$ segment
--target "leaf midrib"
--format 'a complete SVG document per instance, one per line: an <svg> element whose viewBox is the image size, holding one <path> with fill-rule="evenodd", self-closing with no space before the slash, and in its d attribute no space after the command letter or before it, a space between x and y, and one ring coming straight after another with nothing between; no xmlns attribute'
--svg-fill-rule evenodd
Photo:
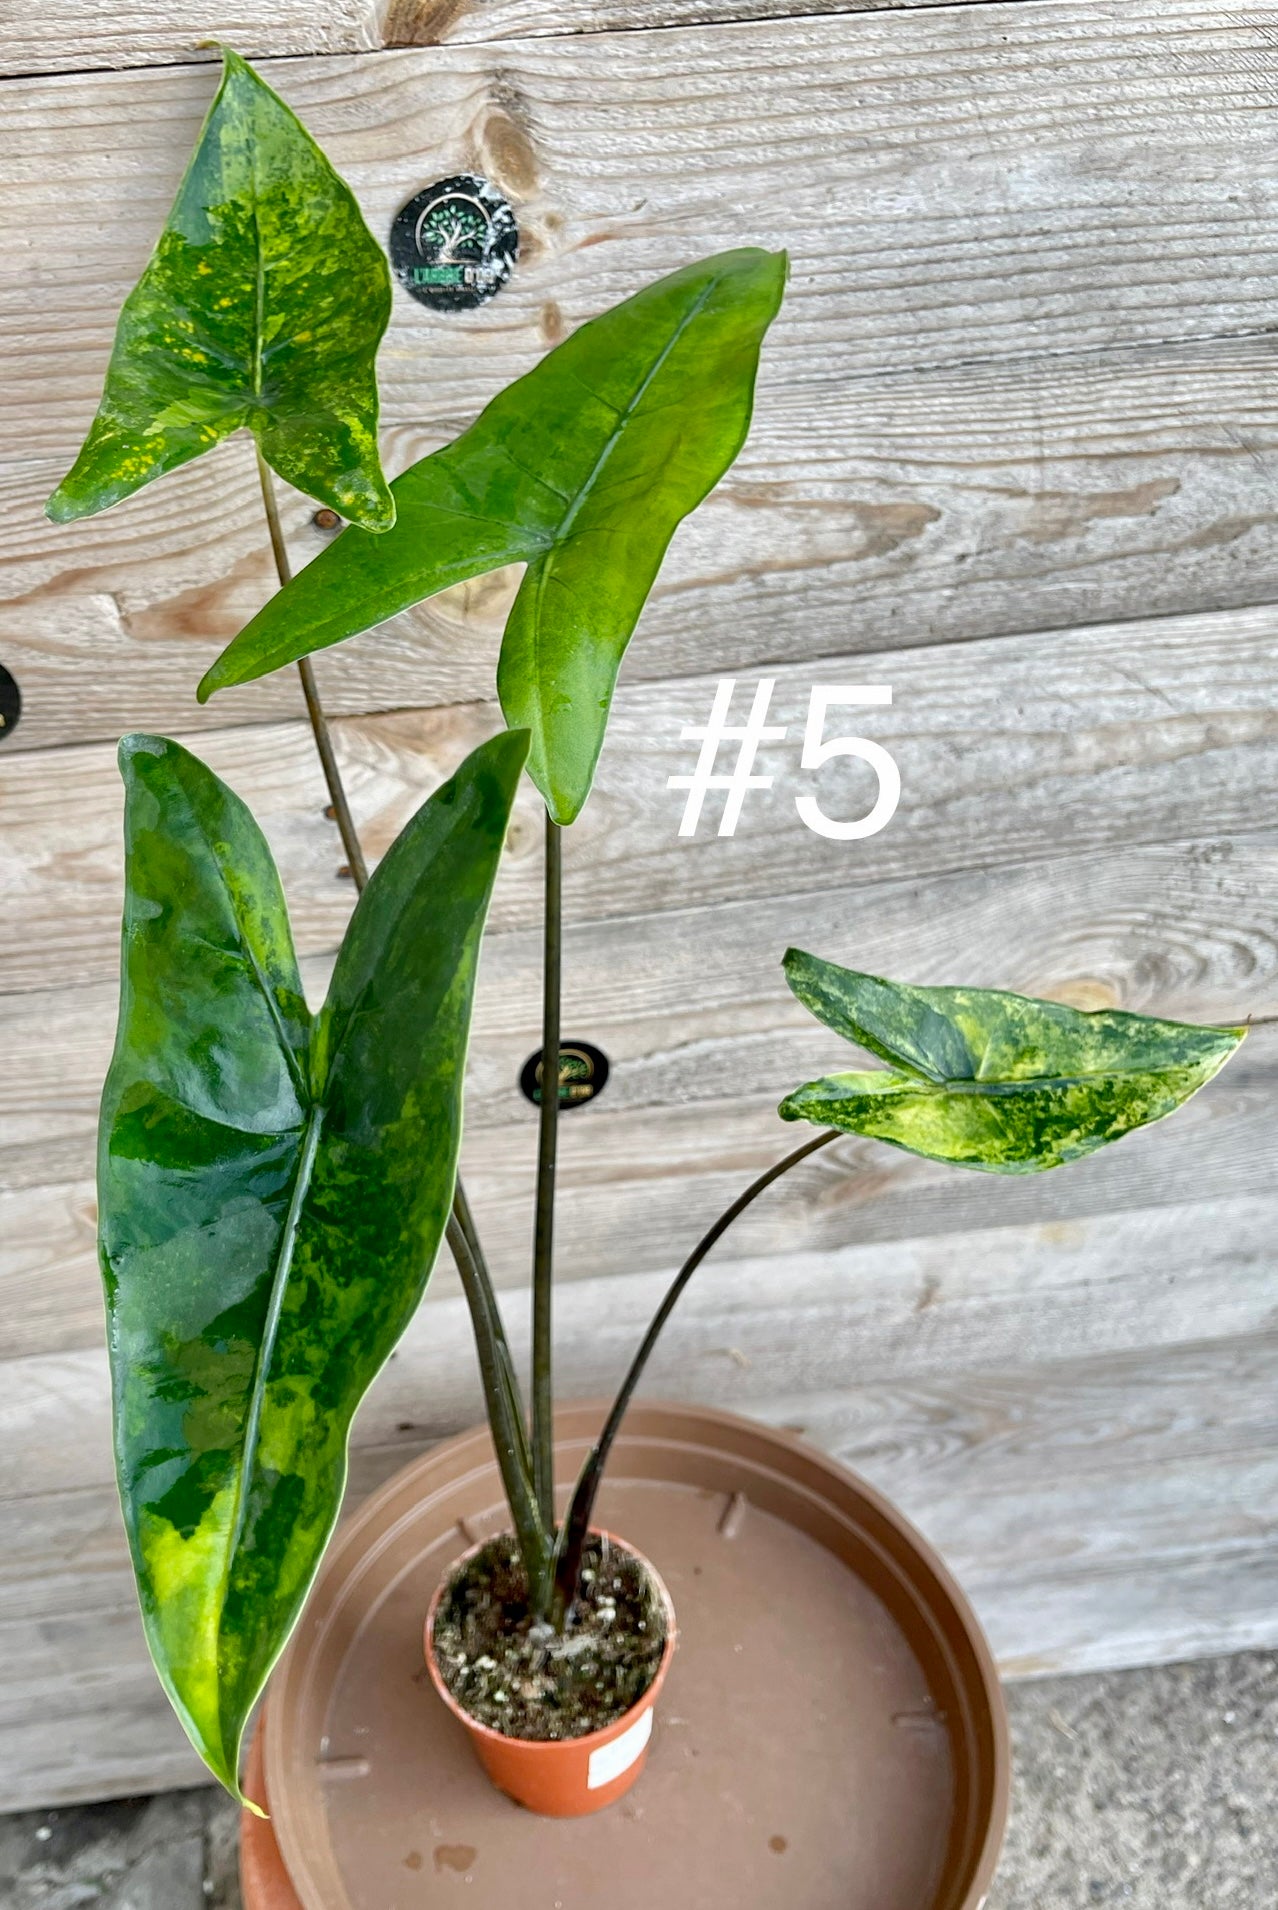
<svg viewBox="0 0 1278 1910"><path fill-rule="evenodd" d="M325 1110L318 1104L311 1108L302 1142L288 1210L278 1246L268 1308L254 1362L243 1445L236 1480L234 1512L217 1604L219 1636L233 1570L248 1518L249 1485L256 1461L266 1389L279 1331L284 1299L292 1270L299 1223L312 1180Z"/></svg>
<svg viewBox="0 0 1278 1910"><path fill-rule="evenodd" d="M1038 1075L1012 1079L986 1080L972 1077L942 1078L922 1075L904 1067L824 1077L829 1080L850 1079L894 1081L898 1086L920 1094L935 1092L980 1097L1047 1089L1062 1089L1104 1082L1120 1083L1140 1079L1162 1080L1167 1076L1194 1070L1212 1057L1203 1057L1201 1061L1188 1060L1181 1063L1127 1070L1115 1069L1080 1071L1067 1075Z"/></svg>
<svg viewBox="0 0 1278 1910"><path fill-rule="evenodd" d="M680 318L666 342L623 407L618 411L616 420L593 466L570 503L555 532L550 547L544 553L538 567L536 591L532 620L532 644L535 680L540 689L545 680L542 664L542 608L545 591L555 555L570 539L575 521L593 493L602 472L650 388L686 331L704 309L714 291L722 284L726 275L721 272L711 278L693 303ZM538 702L543 734L548 721L549 710L539 694Z"/></svg>
<svg viewBox="0 0 1278 1910"><path fill-rule="evenodd" d="M556 545L567 541L576 517L585 504L601 471L614 451L621 436L681 338L705 307L714 291L722 284L726 275L720 272L709 280L701 293L679 320L667 341L624 406L618 411L617 419L594 465L571 502L556 535Z"/></svg>
<svg viewBox="0 0 1278 1910"><path fill-rule="evenodd" d="M252 391L260 409L261 398L265 301L265 262L259 210L259 197L256 145L253 141L251 149L252 187L252 225L255 259L254 336L253 344Z"/></svg>

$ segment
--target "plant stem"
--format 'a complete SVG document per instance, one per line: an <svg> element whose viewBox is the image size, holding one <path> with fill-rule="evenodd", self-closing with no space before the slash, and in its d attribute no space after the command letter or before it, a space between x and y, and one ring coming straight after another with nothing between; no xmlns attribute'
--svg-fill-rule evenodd
<svg viewBox="0 0 1278 1910"><path fill-rule="evenodd" d="M308 715L350 872L358 892L362 892L368 881L368 870L351 813L310 659L300 658L297 665ZM255 446L259 478L276 569L282 587L291 581L292 571L283 534L271 473L259 448Z"/></svg>
<svg viewBox="0 0 1278 1910"><path fill-rule="evenodd" d="M681 1266L664 1297L631 1364L599 1438L586 1461L577 1483L559 1541L556 1574L559 1600L568 1611L576 1595L582 1553L603 1471L631 1399L665 1324L696 1269L733 1222L772 1183L810 1155L839 1138L839 1130L822 1130L755 1179L710 1227Z"/></svg>
<svg viewBox="0 0 1278 1910"><path fill-rule="evenodd" d="M502 1377L504 1388L509 1400L525 1486L532 1491L533 1468L523 1401L515 1366L486 1261L482 1250L464 1186L459 1175L455 1184L452 1218L460 1231L460 1237L474 1267L477 1281L482 1288L484 1301L482 1321L476 1321L474 1305L471 1309L478 1342L481 1331L491 1340L491 1356ZM470 1272L470 1266L463 1267L458 1263L464 1284ZM486 1344L480 1351L481 1362L489 1353ZM457 1259L457 1250L450 1234L450 1244ZM547 1542L552 1535L547 1527Z"/></svg>
<svg viewBox="0 0 1278 1910"><path fill-rule="evenodd" d="M543 1615L549 1607L552 1587L553 1535L542 1519L527 1466L528 1451L521 1406L514 1385L514 1368L503 1354L506 1342L490 1279L476 1261L465 1229L455 1209L448 1222L448 1237L472 1319L488 1418L502 1480L529 1583L530 1599L535 1615Z"/></svg>
<svg viewBox="0 0 1278 1910"><path fill-rule="evenodd" d="M469 1204L459 1174L447 1234L471 1314L489 1422L506 1493L531 1588L543 1611L549 1603L552 1528L541 1521L533 1491L531 1458L516 1370ZM297 663L308 715L351 875L360 894L368 883L368 869L357 834L310 661L306 657ZM257 448L258 473L274 559L281 587L290 583L292 575L270 469Z"/></svg>
<svg viewBox="0 0 1278 1910"><path fill-rule="evenodd" d="M553 1237L559 1101L562 910L562 831L547 812L545 826L542 1049L532 1307L532 1441L535 1487L543 1521L554 1531L553 1372L552 1316Z"/></svg>
<svg viewBox="0 0 1278 1910"><path fill-rule="evenodd" d="M486 1263L480 1245L474 1220L464 1188L459 1178L456 1184L453 1209L456 1218L473 1256L485 1273L487 1272Z"/></svg>

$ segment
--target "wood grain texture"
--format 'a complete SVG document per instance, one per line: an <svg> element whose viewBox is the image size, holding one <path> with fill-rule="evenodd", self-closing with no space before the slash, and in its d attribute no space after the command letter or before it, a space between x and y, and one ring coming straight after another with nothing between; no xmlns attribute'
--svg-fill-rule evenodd
<svg viewBox="0 0 1278 1910"><path fill-rule="evenodd" d="M271 73L349 179L379 234L411 191L464 163L482 164L521 210L521 268L497 301L464 319L434 318L403 297L382 360L391 426L463 417L558 332L702 249L742 242L789 246L795 294L773 345L792 375L839 376L1259 332L1269 321L1278 230L1268 191L1276 49L1270 7L1251 0L1222 11L1207 0L1037 0L1037 5L948 6L715 27L534 39L513 47L436 49L284 64ZM25 335L26 370L6 364L0 405L13 457L69 456L95 403L119 302L151 251L213 87L207 65L14 81L5 86L2 339ZM83 205L113 240L94 254L93 298L83 297Z"/></svg>
<svg viewBox="0 0 1278 1910"><path fill-rule="evenodd" d="M1275 48L1258 5L1221 12L1198 0L1050 0L599 36L284 64L276 76L351 177L379 234L411 190L464 164L487 170L514 195L525 235L522 267L500 300L471 317L442 321L400 296L383 364L391 468L444 441L568 327L696 252L743 241L790 245L795 267L787 308L768 345L754 437L729 484L680 537L629 668L652 677L723 666L745 655L813 656L1120 616L1259 602L1274 595L1270 320L1278 238L1268 186ZM166 729L262 719L298 708L287 676L196 713L190 694L203 666L270 589L250 457L237 442L102 519L55 531L38 512L92 416L117 306L157 233L212 83L202 67L7 85L0 260L0 645L28 695L17 747L111 735L136 722ZM483 692L510 580L455 594L327 662L329 697L345 711L471 698ZM93 258L93 297L84 297L82 206L113 241ZM296 499L290 518L299 559L320 542Z"/></svg>
<svg viewBox="0 0 1278 1910"><path fill-rule="evenodd" d="M1225 1078L1169 1123L1128 1138L1120 1147L1058 1173L1021 1179L966 1175L849 1137L788 1177L734 1227L734 1248L783 1262L794 1251L830 1252L853 1242L890 1242L1002 1224L1069 1225L1086 1217L1172 1203L1189 1187L1205 1198L1245 1198L1272 1173L1273 1109L1278 1082L1278 1037L1259 1029ZM629 1114L585 1113L564 1131L556 1276L559 1284L674 1265L745 1185L795 1144L795 1131L776 1120L776 1095ZM93 1245L94 1190L88 1177L0 1196L0 1215L21 1247L0 1278L13 1352L99 1346L102 1335L101 1299ZM527 1286L535 1164L535 1126L526 1118L517 1126L469 1133L462 1158L466 1180L498 1287L522 1291ZM456 1294L455 1276L445 1256L432 1283L429 1305Z"/></svg>
<svg viewBox="0 0 1278 1910"><path fill-rule="evenodd" d="M1086 1362L1274 1331L1278 1276L1272 1261L1274 1196L1256 1194L1057 1222L998 1226L822 1252L793 1252L782 1261L735 1258L709 1261L690 1287L650 1369L646 1391L807 1423L796 1402L821 1400L821 1412L858 1413L850 1398L859 1389L979 1370L988 1374L1056 1361ZM97 1349L7 1361L1 1415L0 1502L112 1486L108 1380L105 1353ZM357 1420L354 1446L412 1450L474 1422L481 1409L465 1303L454 1297L424 1307L374 1386ZM597 1397L617 1381L666 1284L666 1273L582 1280L566 1287L557 1313L564 1397ZM507 1308L512 1345L521 1363L527 1351L525 1308ZM28 1596L24 1572L12 1579L19 1601Z"/></svg>
<svg viewBox="0 0 1278 1910"><path fill-rule="evenodd" d="M357 53L381 46L378 0L333 0L322 8L305 4L305 0L262 0L262 4L217 4L203 0L62 0L56 13L43 14L14 0L0 0L3 52L0 75L61 74L107 68L131 68L215 58L205 50L211 41L224 41L253 59L283 54Z"/></svg>
<svg viewBox="0 0 1278 1910"><path fill-rule="evenodd" d="M716 1389L754 1417L804 1433L908 1506L968 1583L993 1574L1021 1581L1043 1577L1042 1530L1017 1495L1035 1483L1032 1465L1071 1442L1082 1448L1079 1466L1038 1482L1070 1520L1057 1531L1051 1557L1062 1578L1082 1579L1098 1566L1128 1563L1162 1534L1168 1552L1206 1550L1223 1540L1232 1551L1273 1546L1273 1504L1255 1522L1239 1500L1273 1472L1275 1336L1265 1332L1143 1351L1094 1354L989 1372L982 1368L866 1380L832 1394L769 1395L739 1347L723 1369L735 1375ZM135 1598L113 1487L92 1485L0 1501L5 1566L0 1576L0 1627L73 1619L89 1604L105 1618L132 1616ZM1177 1428L1183 1439L1182 1461L1190 1475L1233 1465L1242 1491L1195 1506L1202 1530L1173 1522L1174 1475L1153 1492L1154 1475L1168 1470L1168 1440ZM346 1512L432 1442L405 1424L392 1442L355 1448ZM1116 1496L1110 1519L1099 1519L1090 1496L1103 1469ZM1233 1379L1234 1401L1222 1414L1218 1402Z"/></svg>
<svg viewBox="0 0 1278 1910"><path fill-rule="evenodd" d="M716 685L709 677L623 687L617 699L596 793L571 835L564 888L570 923L830 886L849 893L871 882L920 879L958 868L988 870L1055 855L1193 837L1205 824L1226 839L1272 815L1278 794L1277 613L1266 609L823 660L821 682L890 684L893 706L864 714L857 726L892 750L903 778L901 805L887 829L864 844L829 842L799 820L793 792L814 787L830 815L864 815L875 793L869 771L844 759L800 780L796 762L814 671L800 665L777 670L770 719L788 734L761 747L756 768L778 778L772 792L753 794L734 839L716 836L719 797L711 795L696 839L677 836L684 795L666 784L694 760L682 729L705 721ZM0 758L0 879L25 928L0 949L0 989L45 987L52 967L62 985L105 980L116 972L121 864L119 787L112 748L92 745ZM192 741L250 804L275 849L302 954L334 948L354 897L341 865L308 730L300 723L218 731ZM499 722L490 705L343 719L335 736L362 837L375 858L461 755ZM494 899L495 928L531 925L540 906L537 801L526 787Z"/></svg>
<svg viewBox="0 0 1278 1910"><path fill-rule="evenodd" d="M801 14L855 13L902 7L974 3L970 0L647 0L591 0L590 6L547 5L541 0L337 0L322 9L299 0L272 0L232 11L209 0L111 0L62 0L55 19L11 0L0 0L0 76L162 65L192 60L211 39L227 42L249 58L365 52L385 47L432 46L446 42L484 42L536 35L601 32L765 19Z"/></svg>
<svg viewBox="0 0 1278 1910"><path fill-rule="evenodd" d="M545 40L497 50L449 48L273 65L271 75L351 181L375 230L383 234L408 193L461 163L483 164L521 209L521 266L500 299L470 315L436 318L402 297L383 361L389 425L455 420L560 332L704 244L788 245L795 268L791 309L773 343L797 373L845 375L1259 332L1270 316L1275 230L1265 188L1275 65L1271 7L1250 0L1222 12L1207 0L1037 0L1033 6L976 5ZM206 65L13 81L5 86L4 337L39 310L26 390L12 364L3 383L4 422L24 418L29 435L5 439L19 458L69 455L96 398L120 300L150 254L213 88L215 73ZM82 201L113 242L94 257L93 298L83 298Z"/></svg>
<svg viewBox="0 0 1278 1910"><path fill-rule="evenodd" d="M865 13L949 4L977 4L979 0L594 0L588 9L565 4L547 5L541 0L391 0L382 13L382 33L387 46L470 43L527 36L586 32L635 31L660 27L734 23L846 13ZM995 0L996 4L1019 4L1022 0Z"/></svg>
<svg viewBox="0 0 1278 1910"><path fill-rule="evenodd" d="M937 983L960 976L1071 1000L1225 1022L1278 1013L1278 839L1257 836L1230 843L1184 843L845 892L805 894L581 926L567 938L569 1029L603 1047L613 1065L606 1096L563 1123L558 1274L564 1280L671 1265L745 1181L794 1142L773 1111L786 1088L843 1063L848 1051L790 998L775 959L792 939L881 971ZM738 1236L762 1254L978 1226L990 1219L1054 1219L1173 1200L1187 1184L1206 1194L1244 1193L1267 1173L1272 1103L1278 1086L1278 1030L1260 1026L1226 1075L1177 1119L1062 1174L1022 1182L967 1176L853 1139L786 1182L738 1225ZM102 1328L94 1239L93 1153L97 1098L114 1028L115 985L0 998L0 1039L9 1062L0 1089L0 1293L9 1356L99 1344ZM465 1170L498 1282L508 1288L525 1283L535 1160L535 1115L517 1089L520 1067L537 1042L540 955L535 931L490 937L482 965L468 1089ZM318 998L330 963L320 956L307 963L306 983ZM446 1255L433 1290L455 1291Z"/></svg>
<svg viewBox="0 0 1278 1910"><path fill-rule="evenodd" d="M680 531L625 663L627 681L738 667L746 656L782 661L966 639L1042 626L1268 600L1278 587L1273 551L1271 345L1264 339L1118 353L785 385L783 361L770 359L754 432L730 478ZM0 471L0 654L24 690L24 715L9 750L108 737L138 725L167 733L301 715L296 676L287 670L197 707L193 688L204 668L273 589L249 445L237 440L103 518L57 528L39 523L40 503L62 470L54 459ZM517 577L501 574L446 594L317 660L326 703L335 714L464 701L491 694L497 644ZM324 545L309 502L291 495L285 505L295 561L304 562ZM401 429L391 434L393 469L442 441L445 431Z"/></svg>
<svg viewBox="0 0 1278 1910"><path fill-rule="evenodd" d="M666 773L682 764L667 740L709 705L708 681L640 687L621 699L602 789L570 843L568 988L582 1028L619 1062L610 1098L565 1127L562 1182L573 1215L560 1252L562 1277L666 1265L688 1241L687 1215L709 1217L787 1144L772 1109L783 1088L842 1057L784 995L774 964L789 940L919 979L967 978L1218 1019L1273 1012L1273 845L1246 837L1135 852L1116 845L1182 829L1206 815L1239 830L1273 809L1272 617L1269 612L913 652L886 660L898 686L889 735L907 778L902 814L850 867L847 849L810 836L784 802L731 842L681 843L659 811ZM119 873L111 752L96 747L12 758L3 766L10 894L23 896L27 935L7 951L14 983L83 974L89 987L6 1004L17 1042L4 1155L14 1347L94 1343L101 1321L92 1247L91 1129L96 1077L112 1026ZM1258 1036L1224 1082L1176 1124L1049 1182L981 1185L1000 1213L1028 1218L1164 1199L1188 1177L1205 1192L1243 1191L1265 1170L1273 1076ZM513 1093L519 1065L535 1044L536 936L516 929L497 941L482 989L467 1167L502 1284L523 1280L533 1172L532 1116ZM213 759L250 798L276 843L317 991L352 894L338 877L308 736L299 727L219 733L208 739ZM895 1236L981 1207L947 1175L847 1143L855 1178L815 1165L745 1224L761 1251ZM489 714L472 709L347 723L357 810L383 842ZM498 900L498 920L530 921L536 904L535 825L523 816ZM1007 874L1008 861L1058 850L1066 817L1071 846L1113 842L1113 851ZM822 880L821 896L775 897L777 884ZM779 706L794 715L804 684L779 678ZM78 1087L60 1057L80 1053ZM35 1105L12 1101L30 1079Z"/></svg>
<svg viewBox="0 0 1278 1910"><path fill-rule="evenodd" d="M570 1028L603 1048L613 1065L606 1093L590 1116L779 1093L790 1076L826 1067L838 1046L791 997L780 972L780 956L792 941L872 971L937 985L958 979L1099 1007L1218 1022L1278 1015L1278 832L1224 839L1206 838L1064 856L992 871L962 870L921 879L838 886L669 910L653 920L577 920L565 932L565 1003ZM89 984L0 997L0 1191L25 1183L20 1161L62 1141L91 1141L116 1022L115 976ZM516 1080L540 1026L540 932L532 928L488 934L480 966L467 1087L468 1128L506 1127L527 1110ZM319 952L302 963L308 997L318 1004L327 985L332 955Z"/></svg>

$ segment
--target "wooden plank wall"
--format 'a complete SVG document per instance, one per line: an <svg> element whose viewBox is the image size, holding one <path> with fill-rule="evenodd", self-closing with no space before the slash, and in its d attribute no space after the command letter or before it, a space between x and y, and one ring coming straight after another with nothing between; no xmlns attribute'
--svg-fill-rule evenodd
<svg viewBox="0 0 1278 1910"><path fill-rule="evenodd" d="M517 204L525 249L512 286L471 318L434 319L399 296L383 367L389 463L395 470L457 431L495 389L591 312L702 251L752 241L791 249L793 288L767 350L755 429L738 467L677 541L629 657L596 797L569 842L568 1034L598 1041L615 1065L605 1096L564 1123L560 1380L570 1393L609 1385L681 1248L792 1135L774 1117L778 1093L840 1053L788 1000L776 963L789 940L887 973L1027 988L1074 1002L1261 1023L1231 1072L1171 1125L1041 1181L964 1177L851 1141L816 1159L754 1210L684 1302L652 1384L805 1429L891 1490L961 1571L1010 1673L1122 1663L1278 1641L1278 1202L1272 1174L1278 1011L1275 383L1277 5L1185 0L1011 0L917 7L760 0L480 0L277 0L215 19L200 0L110 8L79 0L51 19L7 5L0 45L0 657L21 684L26 713L0 757L0 1253L0 1804L127 1792L199 1776L145 1663L110 1480L106 1384L93 1248L92 1125L113 1024L121 852L113 741L128 726L190 739L261 815L282 865L308 979L319 990L353 898L290 675L196 706L196 677L272 586L247 446L237 441L99 520L54 530L39 510L91 417L118 306L157 232L212 86L200 39L215 27L269 68L353 183L377 232L416 188L463 166L487 171ZM462 589L319 660L360 827L377 853L462 749L495 726L491 665L513 578ZM484 963L465 1164L504 1287L520 1286L529 1251L534 1122L515 1079L536 1038L536 811L519 815ZM871 843L824 842L795 815L797 740L812 683L889 683L894 705L864 721L901 764L901 810ZM477 1413L477 1390L456 1288L446 1272L358 1422L354 1492ZM678 839L681 726L703 720L720 674L776 677L775 796L751 798L736 838ZM298 561L321 547L310 504L290 497L286 522ZM837 765L819 785L832 813L864 795Z"/></svg>

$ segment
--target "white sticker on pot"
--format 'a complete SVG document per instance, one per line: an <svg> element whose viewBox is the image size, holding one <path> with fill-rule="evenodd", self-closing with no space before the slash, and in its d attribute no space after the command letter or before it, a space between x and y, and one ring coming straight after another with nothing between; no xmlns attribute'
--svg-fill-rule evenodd
<svg viewBox="0 0 1278 1910"><path fill-rule="evenodd" d="M654 1709L650 1706L621 1736L591 1753L588 1768L588 1789L593 1790L609 1784L632 1766L642 1754L650 1738L653 1726Z"/></svg>

